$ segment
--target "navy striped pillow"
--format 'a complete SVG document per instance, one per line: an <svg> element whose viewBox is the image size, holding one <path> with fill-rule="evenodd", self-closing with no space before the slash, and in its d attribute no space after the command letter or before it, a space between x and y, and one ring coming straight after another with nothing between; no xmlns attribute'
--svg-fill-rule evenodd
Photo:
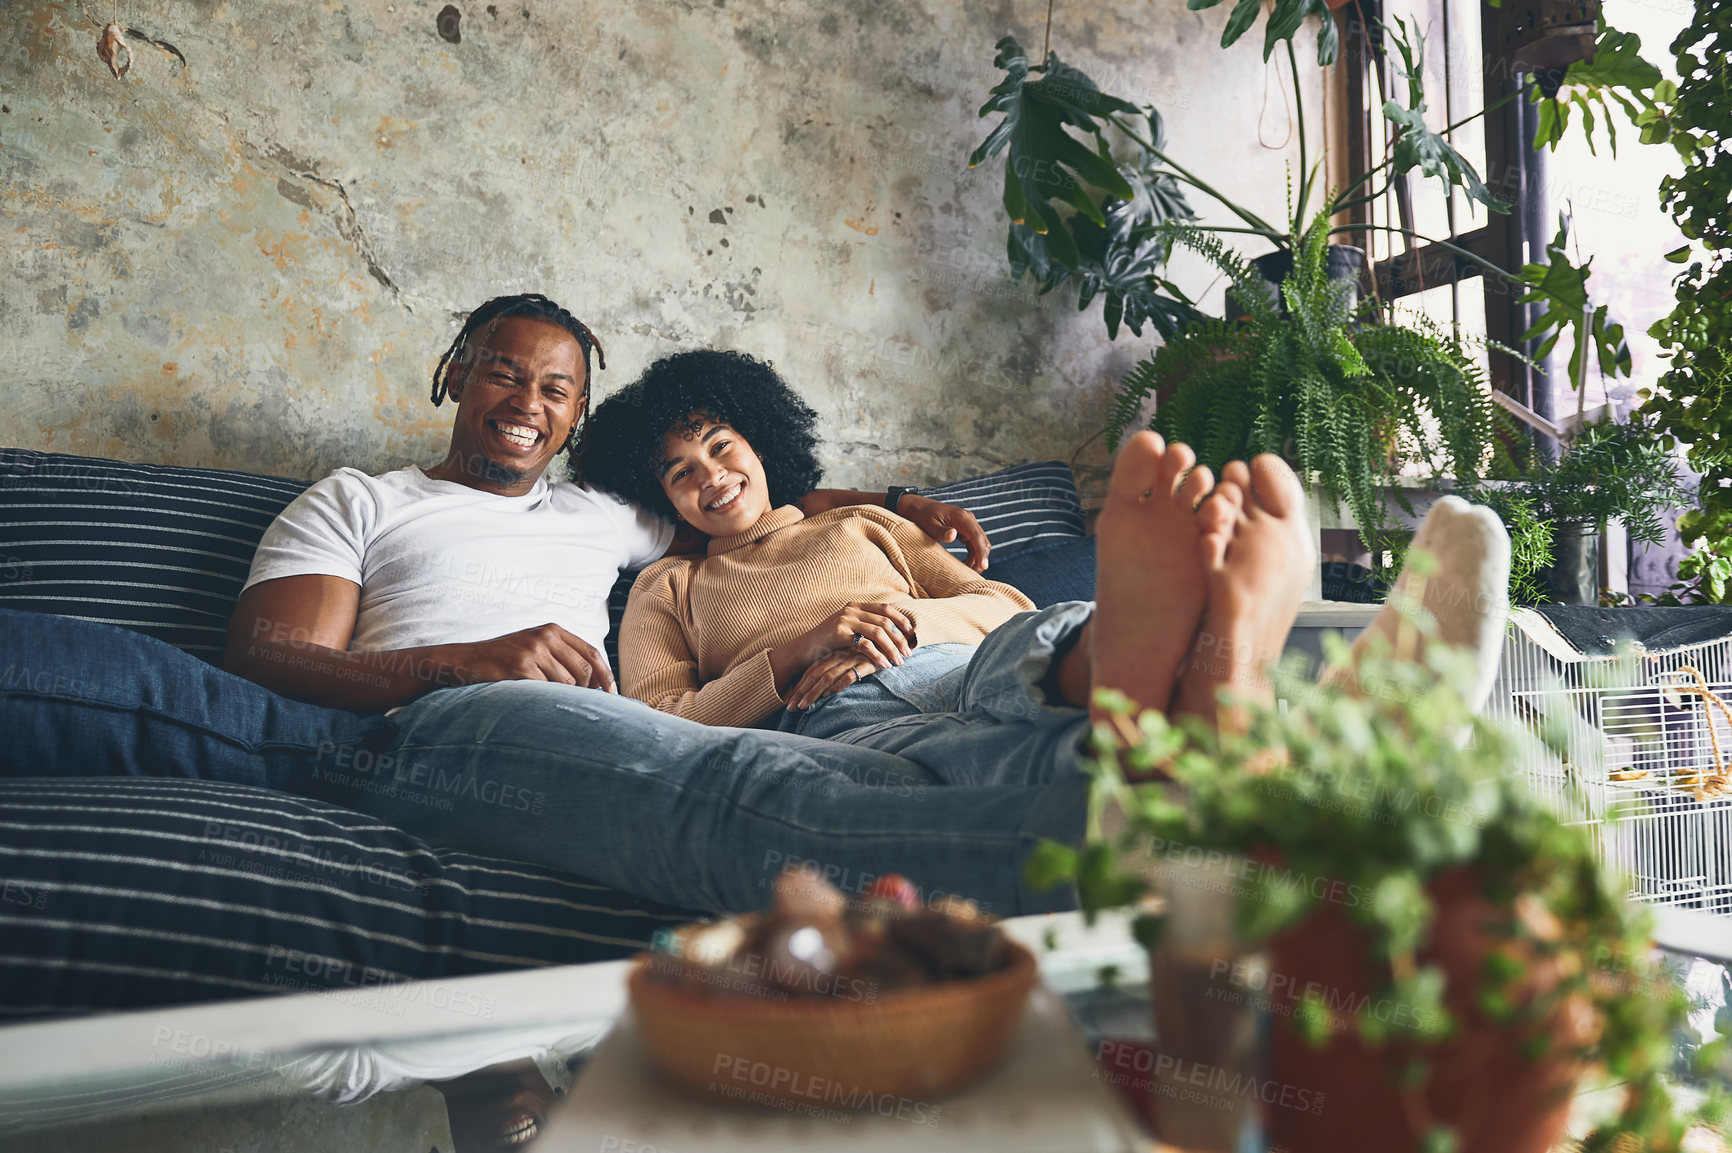
<svg viewBox="0 0 1732 1153"><path fill-rule="evenodd" d="M1071 468L1058 460L1020 465L986 475L919 490L922 495L972 511L985 530L992 545L991 559L996 561L1030 548L1084 535L1083 510ZM955 556L966 556L966 549L959 543L947 547Z"/></svg>
<svg viewBox="0 0 1732 1153"><path fill-rule="evenodd" d="M655 931L696 917L540 866L440 850L372 818L324 803L248 786L174 779L0 779L0 1020L69 1012L169 1005L315 989L346 988L391 1013L394 982L446 978L519 967L591 962L622 957L646 947ZM464 1004L453 1010L485 1019L485 1004Z"/></svg>
<svg viewBox="0 0 1732 1153"><path fill-rule="evenodd" d="M236 471L148 465L14 449L0 449L0 606L70 616L139 630L213 663L220 663L228 619L264 530L287 503L308 486L302 481Z"/></svg>

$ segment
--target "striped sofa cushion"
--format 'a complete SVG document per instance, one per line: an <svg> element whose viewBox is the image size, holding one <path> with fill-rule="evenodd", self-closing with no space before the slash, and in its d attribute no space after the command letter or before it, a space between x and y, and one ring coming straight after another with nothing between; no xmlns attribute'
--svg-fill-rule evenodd
<svg viewBox="0 0 1732 1153"><path fill-rule="evenodd" d="M616 959L643 948L657 929L696 917L538 866L436 849L401 831L343 808L248 786L172 779L0 779L0 1020L79 1011L157 1006L342 987L392 1013L394 982L446 978L495 970ZM455 1011L486 1018L486 1005L452 1005Z"/></svg>
<svg viewBox="0 0 1732 1153"><path fill-rule="evenodd" d="M1008 559L1022 550L1084 535L1084 516L1071 467L1057 460L1016 466L993 473L919 490L922 495L967 509L977 517L992 543L992 560ZM947 547L958 557L966 556L966 549L959 543Z"/></svg>
<svg viewBox="0 0 1732 1153"><path fill-rule="evenodd" d="M246 576L259 538L278 512L305 488L307 482L235 471L148 465L14 449L0 449L0 605L114 624L144 632L213 663L220 662L228 618Z"/></svg>

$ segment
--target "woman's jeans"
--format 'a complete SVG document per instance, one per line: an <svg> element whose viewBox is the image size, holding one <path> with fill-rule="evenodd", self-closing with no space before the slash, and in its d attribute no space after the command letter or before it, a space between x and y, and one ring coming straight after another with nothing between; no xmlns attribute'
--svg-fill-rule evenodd
<svg viewBox="0 0 1732 1153"><path fill-rule="evenodd" d="M1047 706L1039 688L1053 657L1088 617L1089 605L1074 603L1020 615L991 634L965 667L951 666L935 683L956 707L927 712L934 699L908 677L873 678L821 704L804 722L808 735L698 725L615 695L544 682L512 681L438 690L394 713L396 732L381 739L382 720L293 703L135 633L149 669L136 668L139 653L107 672L114 629L57 627L53 657L73 680L99 678L100 692L20 700L0 688L0 729L10 730L13 713L34 717L31 733L48 751L7 754L10 775L165 771L168 760L183 774L296 788L364 811L441 846L546 864L670 905L730 912L762 907L776 875L789 863L808 863L848 893L863 893L879 875L901 872L927 895L958 894L1001 916L1074 906L1074 890L1032 891L1022 880L1022 864L1041 839L1078 842L1084 829L1087 780L1076 764L1087 721L1083 710ZM266 775L251 768L247 750L274 749L278 767ZM158 750L195 747L206 753L183 764ZM219 730L237 716L248 730L236 742ZM837 731L841 741L814 740L814 731Z"/></svg>

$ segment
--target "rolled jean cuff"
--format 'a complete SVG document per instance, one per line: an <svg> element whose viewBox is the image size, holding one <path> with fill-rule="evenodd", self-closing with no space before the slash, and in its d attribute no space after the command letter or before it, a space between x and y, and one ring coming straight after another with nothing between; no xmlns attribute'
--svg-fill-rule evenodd
<svg viewBox="0 0 1732 1153"><path fill-rule="evenodd" d="M1057 659L1074 644L1094 612L1093 601L1059 602L1042 609L1017 615L987 635L971 663L963 689L963 707L977 709L1003 722L1027 721L1032 705L1034 709L1051 705L1041 687Z"/></svg>

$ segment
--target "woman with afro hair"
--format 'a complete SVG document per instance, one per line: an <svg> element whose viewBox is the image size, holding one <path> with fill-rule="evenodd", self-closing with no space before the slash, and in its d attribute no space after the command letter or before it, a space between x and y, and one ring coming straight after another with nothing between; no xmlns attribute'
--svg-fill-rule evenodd
<svg viewBox="0 0 1732 1153"><path fill-rule="evenodd" d="M988 632L1033 605L1012 587L983 579L920 529L884 507L854 505L806 515L799 505L821 480L815 414L768 364L738 351L700 350L664 357L596 410L585 464L590 481L709 536L705 557L671 559L646 569L634 587L621 635L621 689L663 711L714 725L755 726L783 713L782 727L801 732L808 707L877 671L898 670L894 686L924 685L963 665Z"/></svg>

